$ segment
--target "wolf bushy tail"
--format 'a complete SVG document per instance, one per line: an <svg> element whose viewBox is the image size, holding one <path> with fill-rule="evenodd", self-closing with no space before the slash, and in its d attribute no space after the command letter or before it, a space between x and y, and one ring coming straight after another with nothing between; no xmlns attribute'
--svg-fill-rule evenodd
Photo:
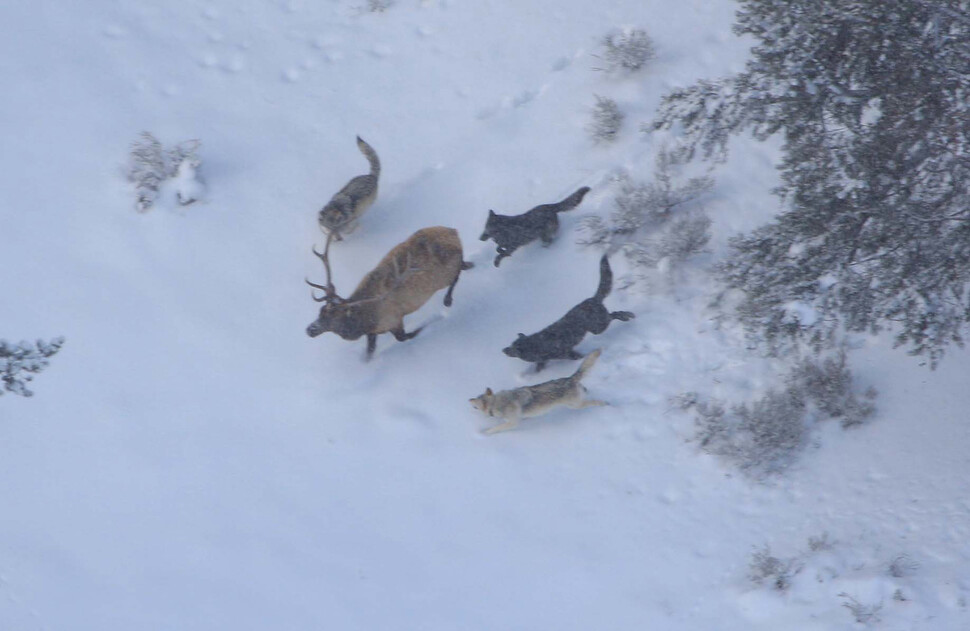
<svg viewBox="0 0 970 631"><path fill-rule="evenodd" d="M590 190L590 188L585 186L572 193L570 196L554 205L554 211L557 213L571 210L577 207L582 201L585 196Z"/></svg>
<svg viewBox="0 0 970 631"><path fill-rule="evenodd" d="M583 360L580 366L574 374L569 378L573 380L581 380L585 375L593 366L595 364L601 353L601 349L596 349L587 355Z"/></svg>
<svg viewBox="0 0 970 631"><path fill-rule="evenodd" d="M594 298L601 301L610 294L612 287L612 282L613 278L612 271L610 267L607 255L605 253L600 261L600 281L596 293L594 294Z"/></svg>
<svg viewBox="0 0 970 631"><path fill-rule="evenodd" d="M358 147L361 152L369 162L371 171L370 174L376 178L379 178L381 167L380 161L376 152L370 145L358 136L356 138Z"/></svg>

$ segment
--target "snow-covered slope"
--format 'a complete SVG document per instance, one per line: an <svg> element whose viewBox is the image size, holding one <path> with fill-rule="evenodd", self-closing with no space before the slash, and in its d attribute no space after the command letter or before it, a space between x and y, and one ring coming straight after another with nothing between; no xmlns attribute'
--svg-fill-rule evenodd
<svg viewBox="0 0 970 631"><path fill-rule="evenodd" d="M598 253L574 244L581 214L609 212L618 171L648 179L661 138L637 132L667 89L742 68L746 44L730 34L733 6L700 0L512 1L400 0L383 13L367 12L367 2L226 0L133 3L44 1L0 6L4 148L0 162L0 335L6 339L66 337L66 345L34 383L34 398L0 397L0 629L851 629L857 626L847 604L876 607L884 628L950 630L970 628L970 435L963 384L970 360L957 350L933 373L876 339L852 356L858 379L880 391L878 416L853 432L827 426L789 474L768 484L753 484L691 444L692 421L669 403L669 396L696 389L740 402L773 385L780 367L748 353L738 332L716 327L707 308L711 287L697 266L682 285L645 292L615 291L606 304L638 315L579 345L604 352L585 384L611 407L557 412L490 438L478 432L492 423L466 401L484 390L536 382L526 365L499 352L520 332L536 332L596 290ZM380 196L355 233L332 247L335 283L344 293L394 245L422 226L455 226L475 267L461 276L450 310L435 297L406 324L431 323L418 338L402 344L382 335L374 360L363 362L364 343L304 334L317 309L302 278L323 280L316 212L346 180L368 168L353 141L358 133L375 147L383 164ZM147 129L168 145L199 138L205 198L189 207L164 203L139 215L124 170L129 144ZM731 235L771 216L777 147L738 141L709 201L715 258ZM511 215L562 198L583 184L593 188L580 208L563 216L560 238L550 249L529 245L494 269L494 244L477 241L489 208ZM622 25L647 29L658 53L647 69L629 77L595 71L601 36ZM751 551L765 547L803 567L784 593L748 580ZM615 99L628 118L617 143L597 147L584 132L596 94ZM831 545L807 554L806 540L825 533ZM576 364L560 361L542 379L571 374ZM901 554L912 560L897 578L887 568Z"/></svg>

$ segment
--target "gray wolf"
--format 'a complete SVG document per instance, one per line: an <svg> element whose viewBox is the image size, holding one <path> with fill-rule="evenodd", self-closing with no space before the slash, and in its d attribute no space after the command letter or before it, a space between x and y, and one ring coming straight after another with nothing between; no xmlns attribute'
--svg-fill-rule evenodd
<svg viewBox="0 0 970 631"><path fill-rule="evenodd" d="M609 312L603 303L604 298L609 295L612 287L612 273L607 256L604 254L600 262L600 280L596 293L571 309L562 318L538 332L530 335L519 333L517 339L502 351L507 355L536 363L536 372L542 370L548 361L554 359L578 359L583 357L572 348L580 343L587 333L599 334L605 331L612 320L628 321L636 316L630 311Z"/></svg>
<svg viewBox="0 0 970 631"><path fill-rule="evenodd" d="M456 229L442 227L430 227L418 231L406 240L392 249L361 281L353 293L347 299L339 297L332 282L328 255L333 233L329 234L324 252L312 251L323 261L327 276L327 285L321 285L306 281L310 286L325 291L323 298L313 295L314 301L326 303L320 309L318 318L307 327L307 333L311 338L326 332L333 332L347 340L355 340L367 335L367 358L371 357L376 347L376 339L379 334L390 332L399 342L414 338L422 328L405 333L403 321L404 316L417 310L438 290L447 287L443 305L450 306L452 302L452 293L462 270L468 269L474 265L463 261L462 246Z"/></svg>
<svg viewBox="0 0 970 631"><path fill-rule="evenodd" d="M486 435L515 428L521 418L533 417L541 415L561 406L577 409L608 404L604 401L583 399L586 389L581 384L581 380L592 367L602 352L598 349L587 355L577 371L571 377L556 379L535 385L494 392L489 387L481 396L470 399L471 405L492 417L500 417L507 422L483 430Z"/></svg>
<svg viewBox="0 0 970 631"><path fill-rule="evenodd" d="M514 216L500 215L490 209L483 234L479 237L482 242L492 238L497 245L498 256L494 259L494 265L498 267L502 259L509 256L518 248L536 239L541 239L544 246L552 244L559 227L557 213L571 210L578 206L589 191L589 187L582 187L565 199L557 203L540 205L535 207L523 214Z"/></svg>
<svg viewBox="0 0 970 631"><path fill-rule="evenodd" d="M341 233L349 233L356 227L358 218L375 202L378 191L378 183L381 167L379 159L373 148L358 136L356 137L358 147L370 164L370 173L354 177L337 193L331 199L319 213L318 220L321 227L328 233L334 232L337 240L343 239Z"/></svg>

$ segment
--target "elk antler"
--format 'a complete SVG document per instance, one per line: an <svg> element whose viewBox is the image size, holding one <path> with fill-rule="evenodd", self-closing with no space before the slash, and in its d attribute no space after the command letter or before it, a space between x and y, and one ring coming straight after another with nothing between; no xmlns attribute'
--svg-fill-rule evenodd
<svg viewBox="0 0 970 631"><path fill-rule="evenodd" d="M336 293L332 280L331 269L328 256L329 254L329 248L334 236L334 232L332 230L328 235L324 251L321 253L316 250L314 245L312 248L313 253L322 261L325 267L327 279L326 285L315 284L306 279L307 284L314 288L323 290L326 295L318 298L314 292L312 295L313 299L318 302L342 302L343 300Z"/></svg>

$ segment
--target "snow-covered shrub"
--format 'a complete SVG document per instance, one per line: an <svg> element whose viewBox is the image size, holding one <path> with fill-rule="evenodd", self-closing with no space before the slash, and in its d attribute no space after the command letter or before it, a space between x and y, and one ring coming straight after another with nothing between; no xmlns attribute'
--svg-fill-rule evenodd
<svg viewBox="0 0 970 631"><path fill-rule="evenodd" d="M615 140L625 117L614 100L607 97L595 96L597 101L592 110L592 118L586 129L595 143L609 143Z"/></svg>
<svg viewBox="0 0 970 631"><path fill-rule="evenodd" d="M394 0L368 0L366 7L366 10L370 12L382 12L388 9L394 4Z"/></svg>
<svg viewBox="0 0 970 631"><path fill-rule="evenodd" d="M59 351L64 342L63 338L59 337L47 342L38 339L34 345L24 341L16 345L0 339L0 378L3 382L4 389L0 389L0 396L6 391L26 397L32 396L33 392L27 388L27 383L33 379L33 375L40 372L49 365L48 359Z"/></svg>
<svg viewBox="0 0 970 631"><path fill-rule="evenodd" d="M201 162L196 153L201 143L197 140L184 141L167 150L150 132L142 132L138 140L132 143L129 157L128 178L135 186L136 194L136 207L139 212L145 212L151 209L164 188L170 187L179 204L188 205L198 200L205 190L197 172Z"/></svg>
<svg viewBox="0 0 970 631"><path fill-rule="evenodd" d="M810 431L815 424L830 419L840 419L843 427L857 425L873 414L875 409L871 401L860 401L843 353L819 362L809 358L797 363L784 380L784 388L770 390L760 399L727 407L724 402L703 397L694 392L676 398L674 403L684 410L693 410L695 417L695 439L703 450L726 459L754 478L782 472L792 463L800 450L807 444ZM876 394L870 389L863 397L871 399Z"/></svg>
<svg viewBox="0 0 970 631"><path fill-rule="evenodd" d="M623 178L614 200L614 208L608 217L586 216L580 223L578 244L622 252L633 271L627 285L645 278L664 262L670 270L703 250L710 238L710 221L699 202L714 187L711 177L691 177L682 182L676 175L682 163L679 153L664 148L658 153L653 183L645 183Z"/></svg>
<svg viewBox="0 0 970 631"><path fill-rule="evenodd" d="M726 452L739 460L742 469L749 469L756 474L781 472L793 462L795 454L807 444L808 428L805 417L805 400L792 390L786 389L781 391L769 390L761 399L735 406L732 411L736 422L736 440L725 446Z"/></svg>
<svg viewBox="0 0 970 631"><path fill-rule="evenodd" d="M833 544L830 540L827 532L823 532L820 536L810 536L807 541L809 551L814 552L819 552L829 550L833 548Z"/></svg>
<svg viewBox="0 0 970 631"><path fill-rule="evenodd" d="M890 576L897 578L902 578L914 574L921 565L906 554L900 554L891 560L887 570Z"/></svg>
<svg viewBox="0 0 970 631"><path fill-rule="evenodd" d="M926 612L960 605L962 596L940 588L950 580L932 573L917 577L910 573L901 576L887 575L884 552L879 543L863 534L850 541L832 541L824 534L820 537L809 538L809 546L788 555L778 555L767 545L754 549L748 559L747 572L737 578L745 590L761 592L761 597L748 597L748 602L753 604L762 599L774 600L791 614L807 620L830 621L826 628L844 628L833 623L841 618L848 628L862 628L882 623L892 629L920 628L919 622L926 619ZM958 628L952 625L937 624L935 628Z"/></svg>
<svg viewBox="0 0 970 631"><path fill-rule="evenodd" d="M844 350L840 350L835 356L825 358L821 363L809 358L798 363L788 377L788 387L799 392L802 399L812 403L824 417L840 419L842 426L849 427L863 423L876 410L871 401L876 397L876 390L870 387L860 397L853 385L853 376L847 365L847 358Z"/></svg>
<svg viewBox="0 0 970 631"><path fill-rule="evenodd" d="M842 592L837 595L845 601L841 605L848 609L856 622L867 626L880 621L879 614L883 607L882 603L871 605L863 604L854 597L845 592Z"/></svg>
<svg viewBox="0 0 970 631"><path fill-rule="evenodd" d="M656 55L652 40L643 29L623 29L607 34L601 41L603 51L601 56L606 66L604 70L610 71L633 72L640 69Z"/></svg>
<svg viewBox="0 0 970 631"><path fill-rule="evenodd" d="M749 579L757 585L768 585L779 591L785 591L792 585L792 579L802 568L801 562L796 558L781 559L771 554L770 547L766 545L761 549L754 551L749 562Z"/></svg>

